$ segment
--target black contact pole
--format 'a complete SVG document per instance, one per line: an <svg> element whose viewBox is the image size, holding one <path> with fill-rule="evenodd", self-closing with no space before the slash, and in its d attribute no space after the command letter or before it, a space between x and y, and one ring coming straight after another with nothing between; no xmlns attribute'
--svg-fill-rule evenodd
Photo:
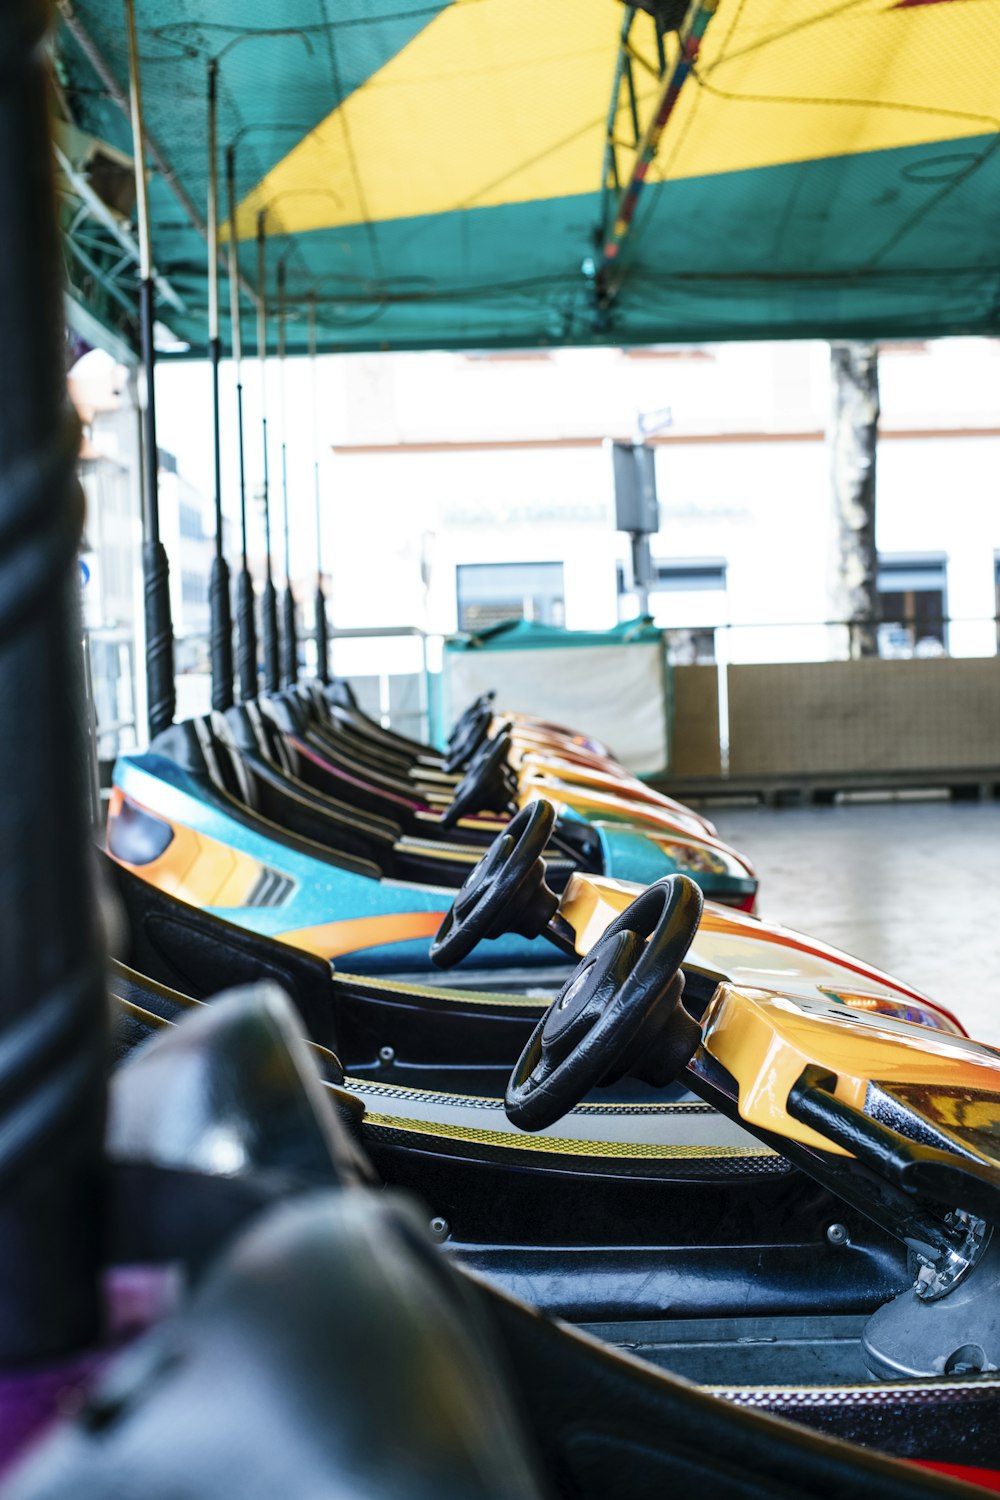
<svg viewBox="0 0 1000 1500"><path fill-rule="evenodd" d="M230 145L226 154L227 203L229 227L228 266L231 306L232 349L236 384L241 534L241 568L237 578L236 604L237 618L237 673L241 702L256 697L258 689L256 631L254 613L254 587L248 564L247 514L243 418L242 345L240 318L240 296L237 239L235 179L235 149Z"/></svg>
<svg viewBox="0 0 1000 1500"><path fill-rule="evenodd" d="M287 469L287 416L285 382L285 331L286 325L285 268L283 259L278 267L279 325L278 338L283 508L285 584L282 600L281 670L284 686L294 686L298 676L298 654L295 603L291 584L290 555L289 503Z"/></svg>
<svg viewBox="0 0 1000 1500"><path fill-rule="evenodd" d="M315 638L317 654L317 678L323 684L329 683L329 647L326 609L327 603L323 585L321 511L317 366L316 297L312 293L309 305L309 333L313 404L314 492L315 508L317 579L315 602Z"/></svg>
<svg viewBox="0 0 1000 1500"><path fill-rule="evenodd" d="M224 556L223 543L219 374L221 357L219 309L218 231L217 64L213 59L208 66L208 192L207 219L209 314L209 343L213 396L215 551L210 573L209 590L210 616L211 700L213 710L223 711L233 705L233 635L229 568Z"/></svg>
<svg viewBox="0 0 1000 1500"><path fill-rule="evenodd" d="M152 260L143 112L133 0L124 0L128 41L131 119L137 200L138 233L140 257L140 320L146 395L143 421L144 475L143 506L143 557L146 649L147 715L150 739L171 725L175 713L174 646L167 556L160 540L158 487L159 467L155 409L154 290L155 275Z"/></svg>
<svg viewBox="0 0 1000 1500"><path fill-rule="evenodd" d="M105 1215L102 1182L105 1080L108 1062L107 1005L91 856L78 557L84 504L75 472L81 435L66 393L62 264L52 174L47 28L51 6L38 0L8 0L0 9L0 267L0 726L0 947L4 978L0 992L0 1239L4 1261L0 1287L0 1367L50 1360L92 1344L99 1332L99 1273Z"/></svg>
<svg viewBox="0 0 1000 1500"><path fill-rule="evenodd" d="M277 692L280 686L277 599L272 570L267 414L267 320L266 297L266 215L262 210L257 219L258 284L257 339L261 378L261 401L263 444L263 500L265 531L266 579L262 597L262 626L265 688L269 692Z"/></svg>

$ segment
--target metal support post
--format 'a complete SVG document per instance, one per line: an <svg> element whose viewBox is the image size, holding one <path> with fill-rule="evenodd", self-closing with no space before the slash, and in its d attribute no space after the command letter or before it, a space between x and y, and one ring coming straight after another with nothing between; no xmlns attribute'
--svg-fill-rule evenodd
<svg viewBox="0 0 1000 1500"><path fill-rule="evenodd" d="M271 541L267 404L267 317L266 294L266 216L263 211L258 215L257 228L258 270L257 338L261 380L261 402L263 445L263 500L265 531L266 577L262 598L262 627L265 689L269 692L277 692L280 686L277 599L273 578Z"/></svg>
<svg viewBox="0 0 1000 1500"><path fill-rule="evenodd" d="M281 427L281 458L283 505L285 585L282 599L281 670L283 685L292 687L298 678L298 656L295 602L291 584L290 555L290 527L287 464L287 420L285 375L286 329L285 264L281 259L278 268L278 330L279 396Z"/></svg>
<svg viewBox="0 0 1000 1500"><path fill-rule="evenodd" d="M174 672L174 646L169 585L169 563L160 539L158 482L159 460L156 429L154 324L155 275L152 258L141 87L133 0L124 0L129 58L131 113L135 167L140 261L140 325L146 389L143 428L143 555L148 723L151 739L172 724L176 707Z"/></svg>
<svg viewBox="0 0 1000 1500"><path fill-rule="evenodd" d="M236 227L235 148L230 145L226 154L227 202L229 226L228 266L231 306L231 337L236 386L241 531L241 568L237 578L237 672L241 702L255 697L258 689L256 628L254 612L254 587L248 564L248 548L242 376L242 338L240 318L240 292Z"/></svg>
<svg viewBox="0 0 1000 1500"><path fill-rule="evenodd" d="M215 549L209 583L212 708L223 712L233 704L233 642L229 568L224 555L222 501L219 374L221 358L219 314L217 136L217 63L213 59L208 66L208 247L209 347L212 376L213 406Z"/></svg>
<svg viewBox="0 0 1000 1500"><path fill-rule="evenodd" d="M317 579L315 601L315 637L317 656L317 678L324 685L329 681L329 652L328 625L326 611L327 603L323 585L319 432L318 404L316 304L314 295L310 300L309 320L310 363L312 382L313 412L314 483Z"/></svg>

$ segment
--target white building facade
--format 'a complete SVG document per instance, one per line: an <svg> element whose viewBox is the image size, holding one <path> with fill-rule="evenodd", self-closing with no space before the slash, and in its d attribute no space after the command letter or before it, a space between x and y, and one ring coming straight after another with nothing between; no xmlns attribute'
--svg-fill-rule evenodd
<svg viewBox="0 0 1000 1500"><path fill-rule="evenodd" d="M335 453L330 511L334 613L341 627L414 622L435 633L490 622L491 588L497 612L521 599L524 612L579 628L603 628L634 611L627 538L615 532L607 438L630 438L639 413L670 411L671 424L653 437L662 521L651 547L658 578L650 608L662 625L693 628L676 643L702 655L713 648L733 661L808 660L843 654L847 633L824 624L834 618L829 460L825 434L830 397L828 348L824 343L716 346L697 350L579 351L471 358L463 355L356 356L339 362L342 388L332 408ZM909 635L883 627L886 653L947 648L952 654L988 654L997 650L997 557L1000 536L1000 342L977 339L885 347L881 357L882 422L878 456L878 542L887 607L914 619Z"/></svg>

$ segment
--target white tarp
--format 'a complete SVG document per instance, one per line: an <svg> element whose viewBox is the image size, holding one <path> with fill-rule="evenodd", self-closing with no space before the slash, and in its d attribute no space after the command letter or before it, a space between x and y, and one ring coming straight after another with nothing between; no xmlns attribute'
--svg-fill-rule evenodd
<svg viewBox="0 0 1000 1500"><path fill-rule="evenodd" d="M494 689L497 710L528 713L559 723L604 742L626 768L641 775L665 772L669 762L669 719L665 654L662 638L639 642L494 649L445 649L443 662L445 723L450 723L479 694Z"/></svg>

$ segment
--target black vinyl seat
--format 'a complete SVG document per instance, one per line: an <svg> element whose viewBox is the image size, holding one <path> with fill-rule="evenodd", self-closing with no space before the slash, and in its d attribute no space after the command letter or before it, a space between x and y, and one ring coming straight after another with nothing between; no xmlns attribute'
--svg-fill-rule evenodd
<svg viewBox="0 0 1000 1500"><path fill-rule="evenodd" d="M458 889L484 850L477 844L401 836L399 825L372 814L356 813L344 804L334 804L306 786L293 786L284 772L261 759L255 735L249 720L241 719L239 741L229 721L219 714L175 724L151 741L149 753L161 755L185 769L221 800L226 812L272 840L297 846L312 857L325 857L342 867L378 879L384 878ZM561 890L575 866L572 860L556 857L549 866L551 881Z"/></svg>
<svg viewBox="0 0 1000 1500"><path fill-rule="evenodd" d="M299 708L305 711L304 738L357 769L363 769L385 788L403 793L434 788L445 791L458 779L459 771L447 772L442 765L430 764L398 752L362 733L338 714L326 719L309 712L313 706L310 701L299 698Z"/></svg>
<svg viewBox="0 0 1000 1500"><path fill-rule="evenodd" d="M423 853L437 858L445 849L465 858L482 853L507 818L464 825L459 834L443 827L439 812L428 809L421 789L404 785L393 788L368 765L342 756L338 748L311 749L305 742L308 737L300 722L301 707L291 692L232 708L225 717L240 750L257 770L272 776L322 809L331 808L363 825L395 831L397 852L407 858Z"/></svg>
<svg viewBox="0 0 1000 1500"><path fill-rule="evenodd" d="M191 719L173 725L151 740L149 754L163 756L187 772L218 800L226 813L264 836L298 848L312 858L326 859L342 868L377 879L384 873L372 857L367 840L349 837L337 843L317 841L307 829L313 827L311 811L305 808L306 818L293 817L295 822L304 824L301 828L278 820L293 809L290 800L268 797L266 786L246 766L230 745L220 741L207 720ZM109 848L113 836L109 830Z"/></svg>
<svg viewBox="0 0 1000 1500"><path fill-rule="evenodd" d="M484 1500L534 1500L541 1492L472 1293L435 1255L416 1211L356 1190L369 1174L295 1028L291 1006L273 985L233 991L157 1034L114 1074L107 1137L117 1214L126 1232L110 1240L112 1262L127 1248L132 1261L182 1258L202 1283L186 1306L137 1341L93 1381L81 1412L30 1457L4 1489L7 1496L133 1497L194 1500L292 1496L480 1497ZM217 1233L216 1255L204 1243L206 1218Z"/></svg>
<svg viewBox="0 0 1000 1500"><path fill-rule="evenodd" d="M297 689L308 701L318 722L350 727L359 739L369 744L380 746L399 757L431 767L440 767L443 761L442 754L432 746L384 728L362 710L348 680L339 677L325 686L315 681L300 682Z"/></svg>
<svg viewBox="0 0 1000 1500"><path fill-rule="evenodd" d="M108 1254L113 1263L136 1264L175 1262L196 1278L255 1216L278 1201L326 1186L350 1187L378 1180L361 1147L360 1127L365 1105L344 1088L343 1069L334 1053L303 1040L293 1008L284 992L272 982L257 983L224 993L207 1005L156 985L132 971L113 964L107 980L114 1024L112 1038L119 1064L110 1081L106 1142L109 1170Z"/></svg>
<svg viewBox="0 0 1000 1500"><path fill-rule="evenodd" d="M135 1161L221 1177L280 1170L320 1185L361 1181L356 1155L340 1119L345 1110L359 1123L364 1109L338 1088L334 1110L284 991L271 982L261 982L216 996L211 1005L187 1011L184 1026L169 1024L156 1034L156 1045L138 1048L115 1073L109 1101L107 1148L116 1161Z"/></svg>
<svg viewBox="0 0 1000 1500"><path fill-rule="evenodd" d="M436 1259L416 1212L366 1193L312 1193L261 1215L213 1268L187 1305L129 1348L95 1382L82 1411L33 1454L5 1490L6 1500L105 1500L112 1495L135 1500L274 1500L274 1496L346 1500L536 1500L543 1492L475 1301L456 1275Z"/></svg>
<svg viewBox="0 0 1000 1500"><path fill-rule="evenodd" d="M275 751L284 756L290 769L296 777L315 789L335 797L346 797L355 805L396 820L406 832L434 821L437 815L427 810L428 800L435 789L398 775L388 777L366 749L361 755L347 754L341 734L320 738L301 698L296 693L287 692L260 699L259 716L274 737ZM436 791L445 799L452 785L451 781L437 785ZM246 705L252 711L257 705Z"/></svg>
<svg viewBox="0 0 1000 1500"><path fill-rule="evenodd" d="M316 842L361 855L384 867L391 864L392 849L402 830L398 823L357 810L315 791L288 774L270 755L258 736L257 727L244 706L237 706L225 715L213 714L203 722L203 731L212 736L218 756L239 765L245 777L252 777L255 784L255 802L268 818Z"/></svg>
<svg viewBox="0 0 1000 1500"><path fill-rule="evenodd" d="M337 786L331 777L329 786L312 785L300 777L301 758L297 757L278 727L269 716L264 715L256 701L233 706L223 715L213 715L211 722L214 732L241 754L247 762L276 785L293 791L317 808L354 821L358 826L398 837L404 827L388 800L384 805L392 810L388 812L364 809L338 795L348 789L345 782Z"/></svg>

